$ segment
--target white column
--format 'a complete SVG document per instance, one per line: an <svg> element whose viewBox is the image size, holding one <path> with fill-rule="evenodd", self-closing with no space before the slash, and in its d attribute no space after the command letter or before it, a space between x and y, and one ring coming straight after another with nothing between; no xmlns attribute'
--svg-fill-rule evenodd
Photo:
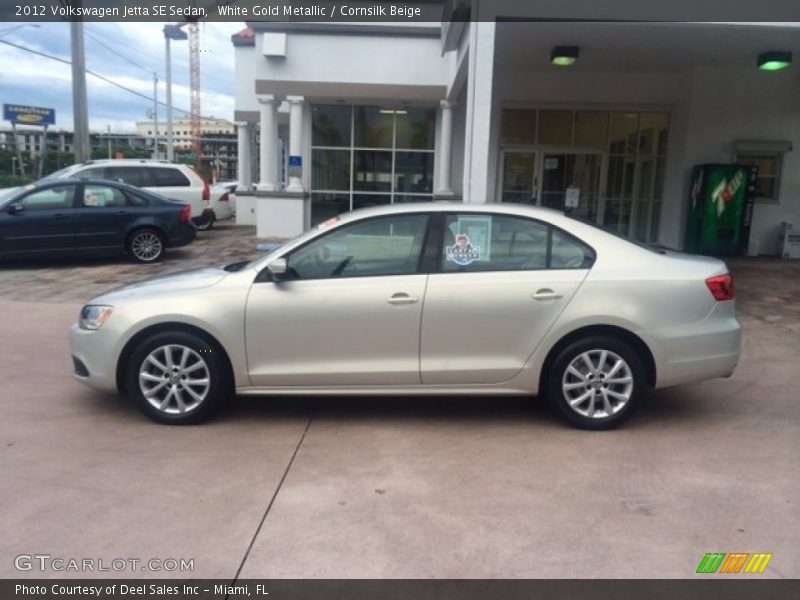
<svg viewBox="0 0 800 600"><path fill-rule="evenodd" d="M260 110L260 150L258 190L271 192L278 190L277 177L277 101L273 95L262 95L257 98L261 105Z"/></svg>
<svg viewBox="0 0 800 600"><path fill-rule="evenodd" d="M451 102L444 100L440 102L440 121L439 180L436 195L452 195L451 182L451 160L452 138L452 110L453 106Z"/></svg>
<svg viewBox="0 0 800 600"><path fill-rule="evenodd" d="M304 96L287 96L286 100L290 103L289 143L289 170L290 174L286 190L289 192L304 192L301 176L296 173L292 175L294 168L291 163L299 159L301 165L300 170L306 166L303 164L302 149L303 125L303 110Z"/></svg>
<svg viewBox="0 0 800 600"><path fill-rule="evenodd" d="M250 124L243 121L236 122L238 136L237 141L238 165L238 182L237 190L244 191L249 191L251 184L251 156L250 133Z"/></svg>
<svg viewBox="0 0 800 600"><path fill-rule="evenodd" d="M467 86L466 123L463 180L463 194L465 203L485 203L493 197L495 191L490 188L490 157L493 153L491 148L493 77L496 23L475 21L470 27L469 68Z"/></svg>

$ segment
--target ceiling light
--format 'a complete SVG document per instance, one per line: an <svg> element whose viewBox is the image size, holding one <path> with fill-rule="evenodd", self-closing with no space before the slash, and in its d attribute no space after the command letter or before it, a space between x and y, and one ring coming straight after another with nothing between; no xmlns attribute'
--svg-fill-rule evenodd
<svg viewBox="0 0 800 600"><path fill-rule="evenodd" d="M572 66L576 61L579 54L579 48L576 46L555 46L551 52L551 63L556 66Z"/></svg>
<svg viewBox="0 0 800 600"><path fill-rule="evenodd" d="M760 69L766 71L776 71L781 70L790 66L792 59L792 53L788 51L769 51L763 53L758 56L757 64Z"/></svg>

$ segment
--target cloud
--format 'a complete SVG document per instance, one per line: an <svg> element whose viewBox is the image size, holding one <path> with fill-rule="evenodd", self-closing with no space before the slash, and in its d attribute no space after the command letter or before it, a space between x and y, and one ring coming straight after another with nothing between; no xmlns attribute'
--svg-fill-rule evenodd
<svg viewBox="0 0 800 600"><path fill-rule="evenodd" d="M163 103L166 95L163 23L93 23L85 23L85 51L87 68L147 97L153 97L153 72L158 76L158 98ZM57 128L72 129L72 94L70 66L0 43L0 101L56 108ZM234 53L229 37L244 26L240 23L206 23L200 25L201 40L201 112L205 115L232 119L234 104ZM109 124L117 131L134 131L135 121L145 119L152 102L87 74L90 128L104 131ZM25 27L3 38L28 48L70 60L70 26L66 23L42 23L39 28ZM172 42L173 106L187 111L190 107L188 42ZM166 108L159 105L159 116L163 120ZM174 116L184 116L177 109Z"/></svg>

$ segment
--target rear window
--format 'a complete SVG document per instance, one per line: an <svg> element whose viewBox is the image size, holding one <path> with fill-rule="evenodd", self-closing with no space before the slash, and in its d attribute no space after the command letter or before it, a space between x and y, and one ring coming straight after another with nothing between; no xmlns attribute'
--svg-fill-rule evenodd
<svg viewBox="0 0 800 600"><path fill-rule="evenodd" d="M167 167L151 167L150 171L155 182L152 186L157 187L191 187L191 182L179 169Z"/></svg>

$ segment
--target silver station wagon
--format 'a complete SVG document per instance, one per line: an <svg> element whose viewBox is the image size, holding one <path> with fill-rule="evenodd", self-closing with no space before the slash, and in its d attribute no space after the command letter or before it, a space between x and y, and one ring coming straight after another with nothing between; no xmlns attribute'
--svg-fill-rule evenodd
<svg viewBox="0 0 800 600"><path fill-rule="evenodd" d="M546 397L558 413L580 428L603 429L619 425L642 401L647 390L731 375L740 356L741 327L735 316L733 282L723 261L643 247L555 211L521 205L430 203L364 209L334 218L254 261L152 279L118 289L90 301L70 331L75 378L93 388L125 392L151 419L168 424L196 423L206 418L231 394L258 395L510 394Z"/></svg>

